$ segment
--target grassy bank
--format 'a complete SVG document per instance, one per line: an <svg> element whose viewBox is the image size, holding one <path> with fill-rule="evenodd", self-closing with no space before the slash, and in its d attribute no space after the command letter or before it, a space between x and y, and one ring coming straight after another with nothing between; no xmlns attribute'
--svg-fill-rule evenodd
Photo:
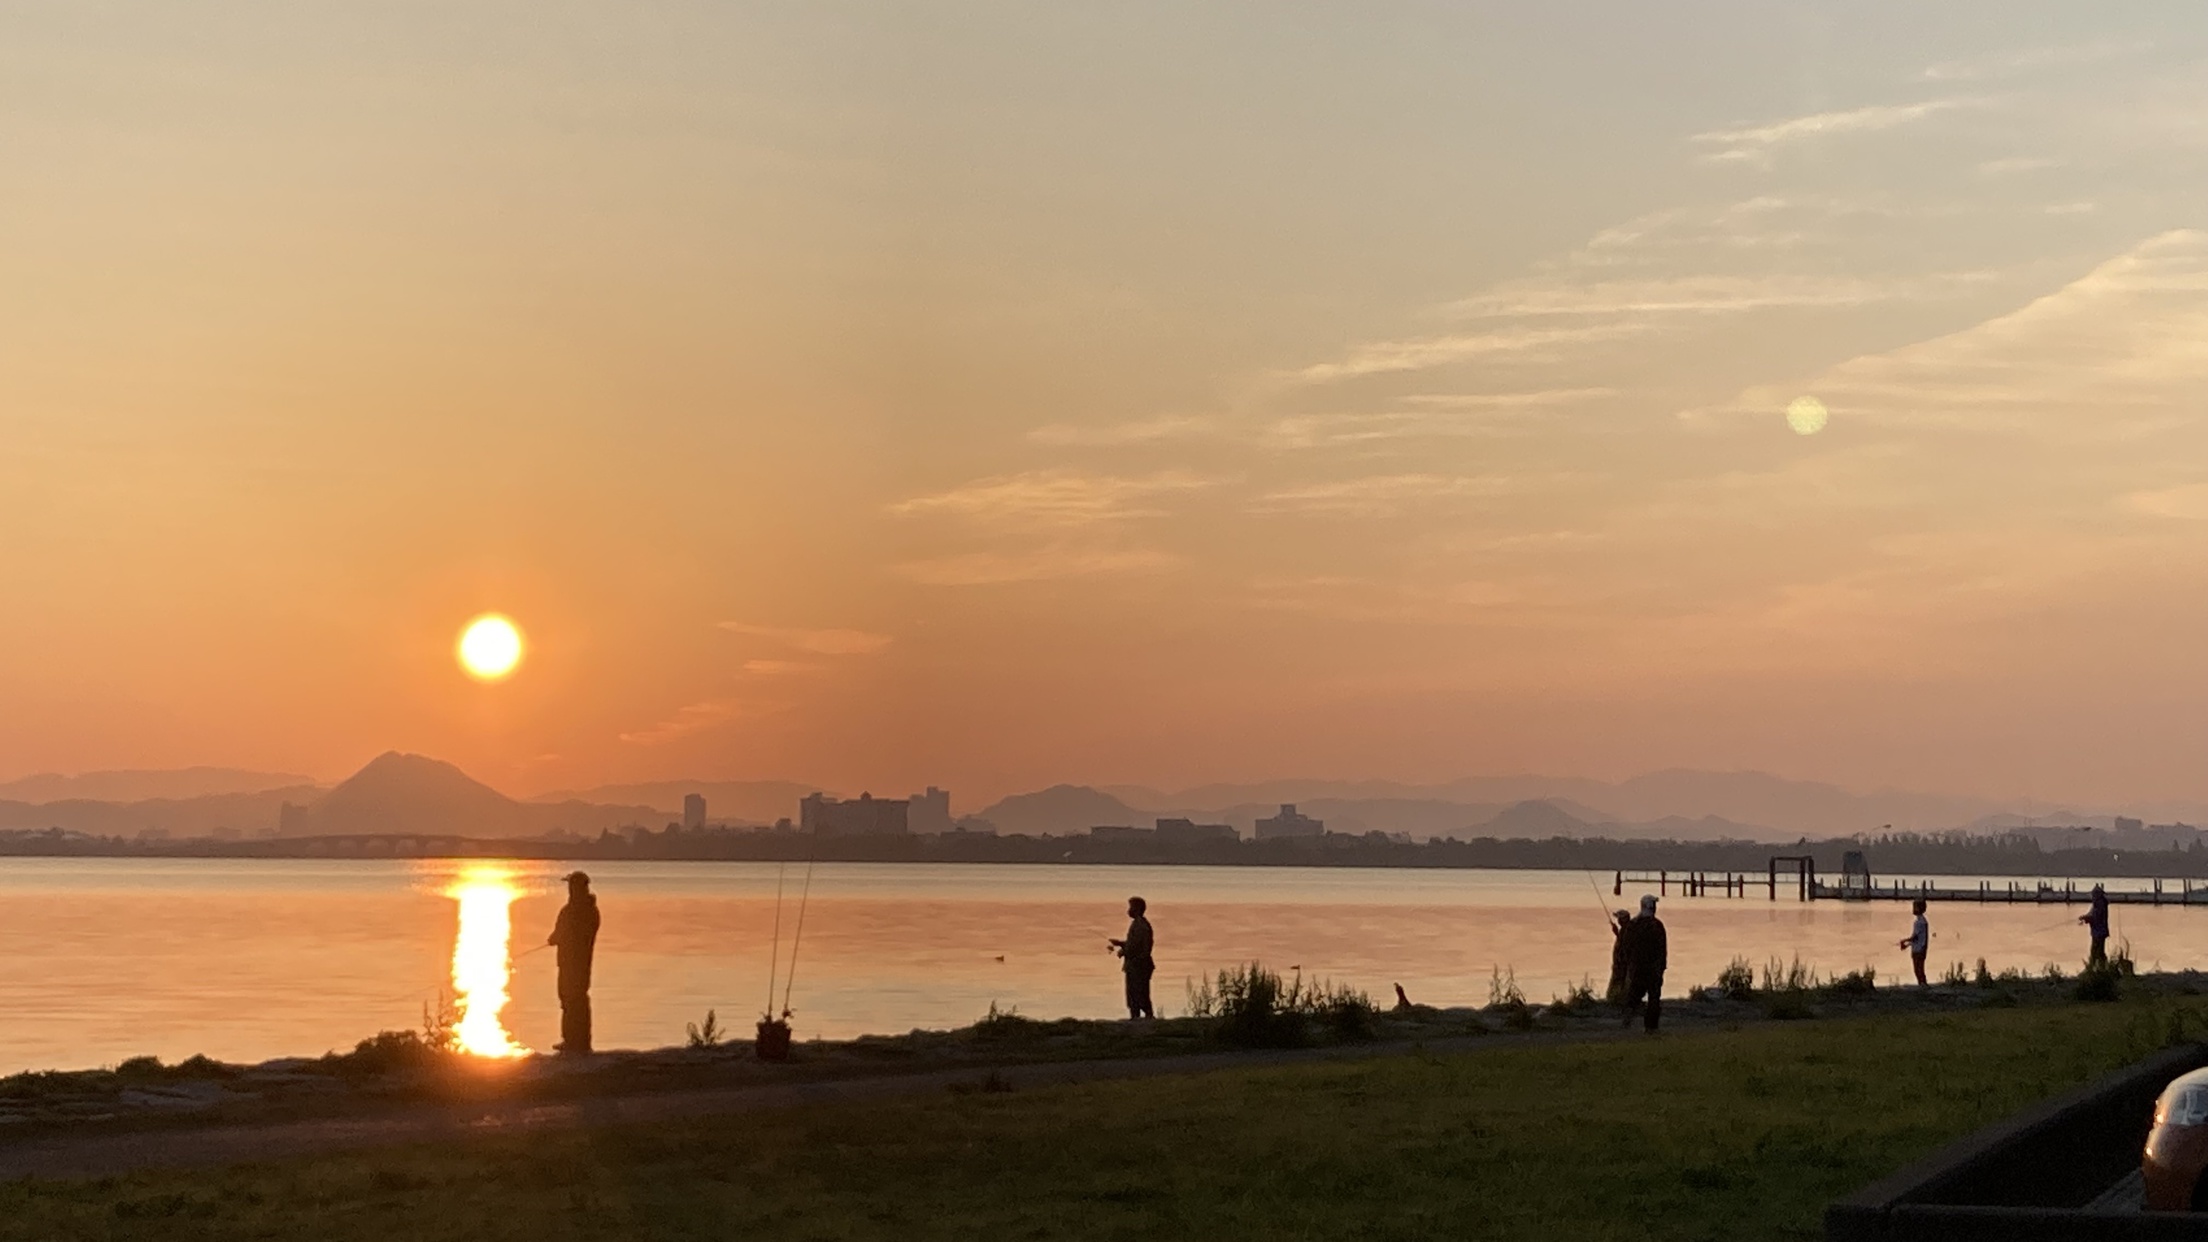
<svg viewBox="0 0 2208 1242"><path fill-rule="evenodd" d="M0 1237L53 1238L571 1239L1155 1238L1181 1236L1396 1239L1813 1237L1823 1203L1958 1134L2143 1055L2184 1025L2200 1033L2199 1002L2133 999L2120 1004L2037 1006L1754 1026L1612 1043L1514 1047L1002 1093L977 1090L631 1129L579 1130L205 1173L145 1174L102 1182L0 1186Z"/></svg>

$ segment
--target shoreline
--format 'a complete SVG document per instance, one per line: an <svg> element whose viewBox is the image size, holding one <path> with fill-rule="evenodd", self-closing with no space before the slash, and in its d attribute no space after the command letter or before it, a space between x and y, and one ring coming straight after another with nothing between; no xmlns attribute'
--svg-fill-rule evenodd
<svg viewBox="0 0 2208 1242"><path fill-rule="evenodd" d="M542 1054L503 1060L435 1050L414 1032L387 1032L346 1053L233 1066L198 1056L173 1066L140 1057L106 1069L31 1072L0 1079L0 1177L13 1176L10 1156L59 1143L138 1142L137 1136L303 1125L362 1135L415 1134L450 1113L501 1125L550 1123L584 1105L656 1112L690 1106L642 1102L704 1096L739 1103L758 1091L782 1091L793 1101L830 1089L865 1092L890 1089L863 1085L907 1080L958 1093L1010 1090L1007 1074L1048 1072L1089 1077L1179 1072L1296 1060L1403 1055L1538 1043L1643 1038L1636 1021L1628 1030L1618 1006L1583 996L1542 1005L1508 1000L1477 1008L1369 1010L1340 1025L1313 1012L1280 1042L1236 1043L1222 1018L1183 1017L1142 1021L1037 1020L996 1012L964 1028L800 1042L782 1064L757 1061L749 1042L604 1052L574 1059ZM1664 1001L1664 1037L1771 1024L1965 1012L1990 1008L2052 1009L2085 1004L2075 977L2032 976L1975 983L1865 987L1844 979L1817 986L1720 993L1714 986ZM2142 973L2119 981L2125 997L2161 1003L2208 995L2208 971Z"/></svg>

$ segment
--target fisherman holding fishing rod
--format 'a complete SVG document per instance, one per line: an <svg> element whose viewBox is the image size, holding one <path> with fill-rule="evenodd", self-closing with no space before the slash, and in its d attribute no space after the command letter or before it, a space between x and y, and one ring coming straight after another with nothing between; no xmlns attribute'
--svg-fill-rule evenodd
<svg viewBox="0 0 2208 1242"><path fill-rule="evenodd" d="M1122 959L1125 976L1125 998L1131 1020L1155 1017L1150 986L1155 969L1153 929L1146 917L1146 902L1141 896L1129 897L1127 908L1130 924L1125 939L1107 939L1108 947Z"/></svg>
<svg viewBox="0 0 2208 1242"><path fill-rule="evenodd" d="M561 909L546 944L557 948L557 989L562 1011L562 1038L555 1050L565 1054L586 1054L592 1052L591 1015L589 992L594 946L601 922L595 896L589 890L589 877L580 870L565 876L569 892L568 902Z"/></svg>

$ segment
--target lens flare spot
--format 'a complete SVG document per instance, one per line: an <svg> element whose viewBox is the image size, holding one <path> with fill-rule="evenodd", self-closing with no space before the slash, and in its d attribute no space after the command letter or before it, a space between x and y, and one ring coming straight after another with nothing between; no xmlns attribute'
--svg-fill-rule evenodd
<svg viewBox="0 0 2208 1242"><path fill-rule="evenodd" d="M482 681L500 680L511 674L522 660L524 644L520 630L510 618L497 614L486 614L473 619L463 630L457 644L457 656L462 668L470 675Z"/></svg>
<svg viewBox="0 0 2208 1242"><path fill-rule="evenodd" d="M1785 415L1788 425L1797 435L1808 436L1817 434L1827 425L1829 414L1827 407L1817 397L1804 395L1795 399L1786 408Z"/></svg>
<svg viewBox="0 0 2208 1242"><path fill-rule="evenodd" d="M510 906L520 893L506 874L494 871L468 872L446 893L458 903L458 928L453 955L452 976L458 1014L453 1034L461 1051L484 1057L517 1057L530 1051L512 1038L503 1025L501 1015L509 1000L511 919Z"/></svg>

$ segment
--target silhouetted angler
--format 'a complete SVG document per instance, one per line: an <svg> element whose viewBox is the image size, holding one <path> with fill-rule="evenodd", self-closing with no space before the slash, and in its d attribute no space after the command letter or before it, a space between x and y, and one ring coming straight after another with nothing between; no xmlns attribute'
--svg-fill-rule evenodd
<svg viewBox="0 0 2208 1242"><path fill-rule="evenodd" d="M2077 920L2088 927L2090 937L2089 964L2102 965L2106 963L2105 945L2109 935L2109 902L2103 885L2095 884L2091 892L2091 900L2088 912Z"/></svg>
<svg viewBox="0 0 2208 1242"><path fill-rule="evenodd" d="M1667 936L1663 925L1656 915L1657 897L1645 894L1640 901L1640 915L1629 922L1621 935L1627 963L1626 1024L1630 1025L1633 1007L1644 1003L1644 1027L1649 1032L1657 1031L1660 1019L1662 980L1668 964Z"/></svg>
<svg viewBox="0 0 2208 1242"><path fill-rule="evenodd" d="M1619 910L1614 913L1611 928L1614 938L1610 974L1604 997L1608 1002L1621 1003L1625 1000L1628 970L1627 953L1628 943L1624 935L1632 917L1628 911Z"/></svg>
<svg viewBox="0 0 2208 1242"><path fill-rule="evenodd" d="M560 911L547 943L557 948L558 992L562 1013L562 1038L557 1050L566 1053L587 1053L591 1051L591 1016L589 994L595 940L600 927L600 914L586 874L579 871L568 875L569 899Z"/></svg>
<svg viewBox="0 0 2208 1242"><path fill-rule="evenodd" d="M1127 907L1130 923L1126 938L1107 941L1122 959L1125 976L1125 998L1131 1019L1155 1017L1150 991L1150 982L1155 970L1154 957L1154 933L1145 915L1146 903L1142 897L1130 897Z"/></svg>

